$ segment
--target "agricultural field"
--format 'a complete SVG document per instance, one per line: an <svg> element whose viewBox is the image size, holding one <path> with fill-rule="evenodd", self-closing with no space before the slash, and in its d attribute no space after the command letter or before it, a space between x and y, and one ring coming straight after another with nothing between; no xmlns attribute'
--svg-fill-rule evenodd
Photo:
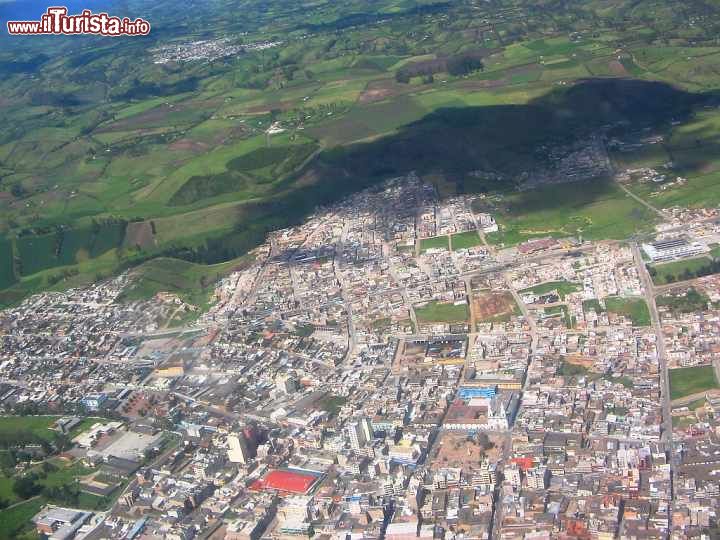
<svg viewBox="0 0 720 540"><path fill-rule="evenodd" d="M647 144L627 152L614 152L613 158L619 168L652 167L667 175L669 179L662 183L635 183L630 189L659 208L678 206L697 207L720 205L720 160L718 151L720 150L720 114L715 109L698 111L687 121L661 131L664 136L663 144ZM675 181L678 177L683 179L682 183ZM667 164L673 165L667 169Z"/></svg>
<svg viewBox="0 0 720 540"><path fill-rule="evenodd" d="M716 377L714 368L711 366L695 366L697 367L680 368L669 370L670 380L670 397L674 400L688 396L708 390L720 388Z"/></svg>
<svg viewBox="0 0 720 540"><path fill-rule="evenodd" d="M419 323L453 323L466 322L469 318L469 312L467 304L454 305L453 303L441 303L433 301L423 306L414 308Z"/></svg>
<svg viewBox="0 0 720 540"><path fill-rule="evenodd" d="M651 322L649 309L644 299L640 298L607 297L604 300L606 306L607 312L624 315L632 321L633 326L650 326Z"/></svg>
<svg viewBox="0 0 720 540"><path fill-rule="evenodd" d="M12 242L5 238L0 237L0 289L6 288L13 284L16 280L14 266Z"/></svg>

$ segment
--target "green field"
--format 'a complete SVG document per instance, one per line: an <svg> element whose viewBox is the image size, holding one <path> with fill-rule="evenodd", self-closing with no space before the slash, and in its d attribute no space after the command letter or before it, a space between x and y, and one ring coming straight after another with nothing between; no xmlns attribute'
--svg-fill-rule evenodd
<svg viewBox="0 0 720 540"><path fill-rule="evenodd" d="M649 230L656 218L648 209L629 197L614 184L604 181L587 182L545 187L504 197L498 204L500 231L486 235L491 243L503 245L513 245L532 238L552 236L557 237L572 236L590 240L608 238L623 239L636 232Z"/></svg>
<svg viewBox="0 0 720 540"><path fill-rule="evenodd" d="M58 236L53 233L35 236L29 236L18 238L16 242L19 259L21 262L21 274L26 275L34 274L43 270L59 265L57 254L59 245Z"/></svg>
<svg viewBox="0 0 720 540"><path fill-rule="evenodd" d="M649 326L651 322L649 309L644 299L639 298L606 297L604 301L608 312L624 315L632 321L633 326Z"/></svg>
<svg viewBox="0 0 720 540"><path fill-rule="evenodd" d="M0 290L11 286L16 280L13 258L13 249L12 242L4 238L0 237Z"/></svg>
<svg viewBox="0 0 720 540"><path fill-rule="evenodd" d="M590 311L594 311L599 314L605 311L602 307L598 299L591 299L589 300L584 300L582 304L583 310L586 314Z"/></svg>
<svg viewBox="0 0 720 540"><path fill-rule="evenodd" d="M709 246L711 250L710 254L713 259L719 259L720 257L720 244L712 244Z"/></svg>
<svg viewBox="0 0 720 540"><path fill-rule="evenodd" d="M567 328L573 328L574 324L573 320L569 313L568 307L565 305L557 305L543 308L543 313L548 316L560 315Z"/></svg>
<svg viewBox="0 0 720 540"><path fill-rule="evenodd" d="M37 444L41 442L52 443L58 438L59 432L50 428L62 416L0 416L0 447L28 444ZM89 428L100 419L93 417L86 417L67 435L71 438Z"/></svg>
<svg viewBox="0 0 720 540"><path fill-rule="evenodd" d="M21 435L23 436L28 435L48 442L52 442L58 433L49 428L60 416L0 416L0 439L5 440L17 439Z"/></svg>
<svg viewBox="0 0 720 540"><path fill-rule="evenodd" d="M552 292L556 292L560 298L564 300L567 295L578 291L582 290L582 286L579 284L566 281L555 281L544 283L528 288L519 291L520 294L527 293L533 293L536 295L544 295Z"/></svg>
<svg viewBox="0 0 720 540"><path fill-rule="evenodd" d="M0 540L15 540L21 538L33 538L32 527L30 521L33 516L39 512L45 503L41 498L22 503L12 508L0 510L0 521L3 525L0 529Z"/></svg>
<svg viewBox="0 0 720 540"><path fill-rule="evenodd" d="M449 240L447 235L442 235L444 236L440 236L429 238L420 239L420 252L422 253L430 249L442 249L449 250Z"/></svg>
<svg viewBox="0 0 720 540"><path fill-rule="evenodd" d="M80 463L66 464L59 460L55 460L55 463L58 468L57 470L49 473L37 482L46 487L57 487L73 482L78 478L88 475L93 472L93 469L87 468Z"/></svg>
<svg viewBox="0 0 720 540"><path fill-rule="evenodd" d="M678 399L690 395L712 389L720 388L717 381L714 368L711 366L698 366L694 367L673 369L669 370L670 378L670 389L671 399Z"/></svg>
<svg viewBox="0 0 720 540"><path fill-rule="evenodd" d="M469 318L469 312L467 304L456 305L449 303L441 303L433 301L422 307L415 307L414 310L419 323L453 323L466 322Z"/></svg>
<svg viewBox="0 0 720 540"><path fill-rule="evenodd" d="M214 288L214 284L221 278L236 269L242 268L250 262L248 258L242 258L212 266L196 264L174 259L158 258L145 263L134 270L136 277L131 286L122 293L120 300L126 302L149 299L160 292L167 292L176 294L185 301L201 308L206 308Z"/></svg>
<svg viewBox="0 0 720 540"><path fill-rule="evenodd" d="M477 231L465 231L467 232L458 233L451 236L451 243L453 251L470 248L483 244Z"/></svg>
<svg viewBox="0 0 720 540"><path fill-rule="evenodd" d="M104 253L121 245L125 236L126 221L108 221L101 223L95 223L91 226L85 226L68 229L59 229L51 233L22 236L16 240L20 270L22 275L30 275L54 267L71 265L101 256Z"/></svg>
<svg viewBox="0 0 720 540"><path fill-rule="evenodd" d="M706 257L699 257L701 258L688 259L672 262L652 265L648 267L649 272L655 284L660 285L691 279L700 275L705 275L717 272L712 261Z"/></svg>
<svg viewBox="0 0 720 540"><path fill-rule="evenodd" d="M696 312L706 310L710 301L708 297L694 288L690 288L685 293L677 294L667 294L656 297L656 304L658 308L665 307L675 314L683 314Z"/></svg>

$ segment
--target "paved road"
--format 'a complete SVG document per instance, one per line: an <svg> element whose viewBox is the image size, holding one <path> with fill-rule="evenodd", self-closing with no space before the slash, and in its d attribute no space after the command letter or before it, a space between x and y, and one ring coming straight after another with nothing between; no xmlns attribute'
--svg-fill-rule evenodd
<svg viewBox="0 0 720 540"><path fill-rule="evenodd" d="M419 328L416 315L411 301L408 294L407 289L401 282L397 274L394 264L388 258L387 260L390 277L394 280L398 287L404 303L408 309L412 324L413 324L413 328L417 330ZM389 244L383 244L383 250L390 249Z"/></svg>
<svg viewBox="0 0 720 540"><path fill-rule="evenodd" d="M670 414L670 400L669 379L667 365L667 354L659 315L655 299L655 288L641 255L639 247L636 243L632 243L632 249L636 266L642 283L643 295L647 303L650 312L652 325L656 335L658 356L660 365L662 383L664 427L665 431L664 435L667 439L671 439L672 429Z"/></svg>
<svg viewBox="0 0 720 540"><path fill-rule="evenodd" d="M656 336L656 344L661 377L661 391L663 423L661 441L665 442L669 451L671 489L673 484L674 460L674 452L672 432L671 400L670 396L669 375L667 365L667 355L662 328L655 300L655 292L654 285L642 258L638 244L633 241L632 248L635 263L642 283L643 293L650 312L652 325ZM669 527L672 528L673 500L672 490L669 502Z"/></svg>
<svg viewBox="0 0 720 540"><path fill-rule="evenodd" d="M529 385L530 378L533 368L533 361L538 344L537 341L539 336L535 322L529 311L519 295L512 285L509 275L507 273L504 275L507 287L510 291L515 301L529 325L531 330L531 338L530 357L523 386L523 391L526 391Z"/></svg>

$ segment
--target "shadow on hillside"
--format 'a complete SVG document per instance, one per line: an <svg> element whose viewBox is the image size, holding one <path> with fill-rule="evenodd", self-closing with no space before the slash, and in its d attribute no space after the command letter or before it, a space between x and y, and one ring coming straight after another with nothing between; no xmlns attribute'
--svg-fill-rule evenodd
<svg viewBox="0 0 720 540"><path fill-rule="evenodd" d="M686 118L699 107L719 102L717 95L688 93L663 83L625 79L582 80L571 86L561 87L524 105L505 105L440 109L401 129L398 133L374 141L326 151L320 157L320 162L334 173L351 172L353 177L378 178L404 174L412 169L420 174L435 171L464 173L478 169L497 172L510 176L540 165L546 159L548 147L587 137L605 127L614 135L622 135L648 127L660 127Z"/></svg>
<svg viewBox="0 0 720 540"><path fill-rule="evenodd" d="M548 151L555 144L564 144L590 136L602 129L614 136L622 136L648 128L661 128L675 121L683 121L699 108L720 103L718 94L692 94L663 83L625 79L583 80L571 86L561 87L524 105L507 105L440 109L388 136L369 142L323 151L298 182L297 177L284 184L284 190L268 200L241 205L235 230L224 237L208 241L204 247L189 252L181 248L169 254L203 262L214 263L239 255L262 241L268 231L299 223L318 206L330 204L350 194L394 176L404 175L411 171L423 174L441 171L451 180L462 184L460 191L513 190L516 184L509 180L492 184L469 182L465 173L476 170L494 171L509 179L518 173L546 164ZM606 197L608 187L598 185L589 196Z"/></svg>

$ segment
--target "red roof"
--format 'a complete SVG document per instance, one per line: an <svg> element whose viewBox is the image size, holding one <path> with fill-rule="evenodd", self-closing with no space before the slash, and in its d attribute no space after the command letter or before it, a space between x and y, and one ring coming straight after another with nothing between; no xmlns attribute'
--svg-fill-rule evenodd
<svg viewBox="0 0 720 540"><path fill-rule="evenodd" d="M532 457L520 457L518 458L511 458L511 462L516 464L524 471L531 469L534 465L534 461Z"/></svg>
<svg viewBox="0 0 720 540"><path fill-rule="evenodd" d="M256 490L277 490L292 493L303 494L309 491L318 478L309 474L304 474L292 471L276 470L272 470L265 475L262 479L258 480L251 485L251 489Z"/></svg>

